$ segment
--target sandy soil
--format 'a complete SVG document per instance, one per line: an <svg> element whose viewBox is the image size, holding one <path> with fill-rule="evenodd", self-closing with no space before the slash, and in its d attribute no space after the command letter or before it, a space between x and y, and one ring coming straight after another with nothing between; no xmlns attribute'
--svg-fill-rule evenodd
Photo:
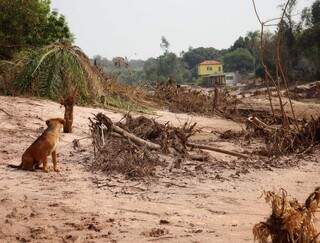
<svg viewBox="0 0 320 243"><path fill-rule="evenodd" d="M299 200L304 200L311 191L319 185L320 161L318 151L315 155L302 158L287 158L288 161L299 161L292 166L259 166L259 161L255 161L256 165L227 156L215 153L210 154L216 158L211 164L202 164L204 169L199 170L197 165L185 164L183 169L160 174L158 179L154 179L148 182L134 181L126 181L120 176L106 176L101 173L90 172L87 165L92 158L92 150L89 139L88 118L101 110L115 121L121 120L121 114L99 109L79 107L74 108L76 116L73 134L62 134L59 152L59 160L61 164L61 173L26 172L8 168L6 164L18 164L23 151L42 131L45 126L44 119L63 116L63 109L57 104L46 100L5 97L0 97L0 109L4 109L8 114L0 111L0 242L156 242L253 242L252 229L254 224L265 219L271 209L259 197L263 190L284 188ZM197 122L204 130L205 138L216 138L216 132L221 132L229 129L238 130L242 129L243 125L219 118L209 118L159 111L157 118L161 121L170 121L174 124L180 124L187 120ZM240 151L246 150L246 145L241 143L215 140L213 144ZM73 148L73 139L82 139L80 148Z"/></svg>

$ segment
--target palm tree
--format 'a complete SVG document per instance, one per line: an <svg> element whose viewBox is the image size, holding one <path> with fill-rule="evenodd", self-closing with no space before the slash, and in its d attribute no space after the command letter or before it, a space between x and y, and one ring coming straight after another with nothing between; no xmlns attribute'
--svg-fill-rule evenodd
<svg viewBox="0 0 320 243"><path fill-rule="evenodd" d="M40 49L31 49L22 53L18 58L19 64L19 71L14 81L15 86L19 92L37 96L46 97L58 101L65 106L65 117L67 121L63 131L67 132L72 132L73 114L73 107L75 103L86 104L95 102L103 93L103 89L102 82L103 78L97 67L91 65L90 60L82 51L79 47L70 44L65 42L59 42L44 47Z"/></svg>

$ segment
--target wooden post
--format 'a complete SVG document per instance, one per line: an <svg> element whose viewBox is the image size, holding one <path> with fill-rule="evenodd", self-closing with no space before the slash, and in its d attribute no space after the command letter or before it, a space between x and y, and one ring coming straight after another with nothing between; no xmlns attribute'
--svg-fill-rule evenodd
<svg viewBox="0 0 320 243"><path fill-rule="evenodd" d="M213 112L215 112L216 108L217 109L219 105L219 91L217 87L215 87L214 92L213 108Z"/></svg>

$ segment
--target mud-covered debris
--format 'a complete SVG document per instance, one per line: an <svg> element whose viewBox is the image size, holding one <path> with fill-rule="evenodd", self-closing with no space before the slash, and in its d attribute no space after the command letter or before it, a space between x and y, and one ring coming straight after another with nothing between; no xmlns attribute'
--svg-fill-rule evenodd
<svg viewBox="0 0 320 243"><path fill-rule="evenodd" d="M105 139L105 146L99 148L96 154L95 158L92 162L91 167L94 170L100 170L105 172L109 174L116 173L120 173L125 175L129 178L138 178L148 176L153 176L155 173L156 166L160 166L163 165L163 161L159 157L157 153L149 150L145 148L137 146L128 140L120 137L113 137L109 135Z"/></svg>
<svg viewBox="0 0 320 243"><path fill-rule="evenodd" d="M318 242L319 233L314 224L314 213L319 209L320 193L320 188L316 188L314 192L309 196L304 204L299 203L297 200L288 196L286 191L283 189L278 193L269 191L264 193L266 202L270 204L272 211L271 215L265 222L261 222L255 225L253 229L254 239L260 243L268 242L271 238L271 242L296 243L305 243Z"/></svg>
<svg viewBox="0 0 320 243"><path fill-rule="evenodd" d="M312 148L320 143L320 117L315 119L313 118L309 121L302 121L298 122L296 126L292 125L291 127L287 128L280 126L271 126L257 118L253 117L252 119L248 119L249 124L247 125L247 129L251 135L251 136L256 137L264 138L266 146L263 150L266 155L280 155L292 153L297 153L299 154L309 152Z"/></svg>
<svg viewBox="0 0 320 243"><path fill-rule="evenodd" d="M169 234L169 231L167 229L163 228L154 228L149 231L148 231L141 233L145 236L150 237L158 237Z"/></svg>
<svg viewBox="0 0 320 243"><path fill-rule="evenodd" d="M118 126L124 129L129 132L134 134L139 137L160 145L163 151L169 152L169 148L174 148L178 153L185 154L187 153L187 143L189 138L193 135L199 131L196 127L197 123L190 123L186 122L180 127L175 127L170 125L169 123L161 124L154 120L143 116L140 116L134 119L130 114L126 114L122 122L117 123Z"/></svg>

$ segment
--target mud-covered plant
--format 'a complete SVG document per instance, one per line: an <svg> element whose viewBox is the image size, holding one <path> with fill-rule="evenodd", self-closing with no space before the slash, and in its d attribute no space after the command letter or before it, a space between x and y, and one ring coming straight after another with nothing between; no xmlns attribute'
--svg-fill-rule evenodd
<svg viewBox="0 0 320 243"><path fill-rule="evenodd" d="M320 201L320 187L317 187L314 192L310 194L304 204L299 203L297 200L288 196L286 191L282 189L280 193L277 193L269 191L264 193L266 202L270 204L272 212L268 219L264 222L260 222L254 226L253 231L255 241L262 243L272 242L275 243L313 243L319 242L318 239L319 233L314 224L314 213L318 210Z"/></svg>
<svg viewBox="0 0 320 243"><path fill-rule="evenodd" d="M66 42L54 43L39 49L31 49L23 52L15 62L20 62L19 71L14 81L15 88L21 93L50 98L54 100L58 100L62 97L66 97L70 95L70 93L76 90L79 95L78 103L88 103L93 101L102 93L101 76L96 67L92 66L88 57L83 53L81 49Z"/></svg>

